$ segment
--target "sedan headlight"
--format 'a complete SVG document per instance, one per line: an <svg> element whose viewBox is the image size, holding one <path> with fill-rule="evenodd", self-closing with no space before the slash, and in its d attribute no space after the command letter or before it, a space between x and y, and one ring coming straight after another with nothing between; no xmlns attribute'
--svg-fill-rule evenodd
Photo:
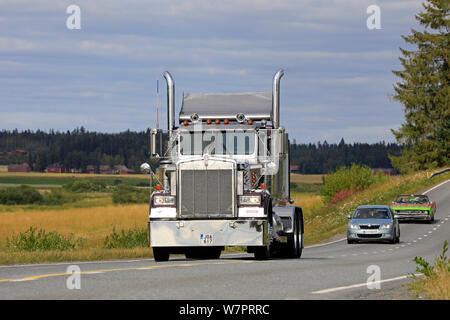
<svg viewBox="0 0 450 320"><path fill-rule="evenodd" d="M356 224L349 224L349 228L353 229L357 229L358 227L358 225Z"/></svg>
<svg viewBox="0 0 450 320"><path fill-rule="evenodd" d="M257 194L259 195L244 195L239 197L239 205L250 206L261 206L262 202L261 201L261 195Z"/></svg>
<svg viewBox="0 0 450 320"><path fill-rule="evenodd" d="M154 207L161 206L175 206L175 198L174 196L160 195L155 195L153 198L153 205Z"/></svg>
<svg viewBox="0 0 450 320"><path fill-rule="evenodd" d="M380 227L383 229L388 229L392 228L392 224L385 224Z"/></svg>

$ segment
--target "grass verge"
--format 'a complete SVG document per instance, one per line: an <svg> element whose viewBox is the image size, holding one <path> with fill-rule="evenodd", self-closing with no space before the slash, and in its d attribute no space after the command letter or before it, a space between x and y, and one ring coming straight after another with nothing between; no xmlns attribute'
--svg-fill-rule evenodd
<svg viewBox="0 0 450 320"><path fill-rule="evenodd" d="M422 298L444 300L450 300L450 262L447 257L446 254L448 250L448 242L445 241L442 254L434 260L434 266L432 266L421 257L416 257L414 260L417 265L416 271L424 275L424 278L419 278L412 274L414 281L408 285L408 289L413 292L413 295L417 298Z"/></svg>

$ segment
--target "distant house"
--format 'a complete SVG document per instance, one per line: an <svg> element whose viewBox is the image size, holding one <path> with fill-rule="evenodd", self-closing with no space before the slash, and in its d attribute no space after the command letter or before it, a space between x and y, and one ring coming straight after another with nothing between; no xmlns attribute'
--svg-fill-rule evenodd
<svg viewBox="0 0 450 320"><path fill-rule="evenodd" d="M87 165L86 169L86 173L89 174L95 174L96 172L95 166L93 165Z"/></svg>
<svg viewBox="0 0 450 320"><path fill-rule="evenodd" d="M45 172L48 173L64 173L66 172L66 168L62 164L58 163L54 163L46 167Z"/></svg>
<svg viewBox="0 0 450 320"><path fill-rule="evenodd" d="M290 172L295 173L300 171L299 165L290 165Z"/></svg>
<svg viewBox="0 0 450 320"><path fill-rule="evenodd" d="M16 155L26 155L27 153L27 151L20 149L18 149L13 151L9 154Z"/></svg>
<svg viewBox="0 0 450 320"><path fill-rule="evenodd" d="M112 174L113 172L113 171L109 165L100 165L99 169L99 173L102 174Z"/></svg>
<svg viewBox="0 0 450 320"><path fill-rule="evenodd" d="M397 171L395 169L391 168L372 168L372 171L375 173L381 172L385 174L386 175L390 175L388 176L395 175L397 174Z"/></svg>
<svg viewBox="0 0 450 320"><path fill-rule="evenodd" d="M20 164L12 164L8 165L8 172L30 172L31 170L31 168L28 163L24 163Z"/></svg>
<svg viewBox="0 0 450 320"><path fill-rule="evenodd" d="M114 174L129 174L131 170L130 170L124 165L115 165L113 171Z"/></svg>

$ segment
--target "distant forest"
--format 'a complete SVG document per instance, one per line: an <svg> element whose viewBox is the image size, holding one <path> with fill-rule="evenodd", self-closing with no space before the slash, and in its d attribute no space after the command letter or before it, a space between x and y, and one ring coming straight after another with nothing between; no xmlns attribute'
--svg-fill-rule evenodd
<svg viewBox="0 0 450 320"><path fill-rule="evenodd" d="M33 171L43 171L49 165L55 163L63 164L67 169L80 169L84 171L88 165L98 166L103 165L124 165L138 173L141 162L148 161L149 155L149 130L139 132L127 131L119 133L103 133L88 131L81 127L71 131L62 132L54 131L45 132L40 130L34 131L26 130L0 131L0 165L28 163ZM373 144L363 143L346 144L342 138L339 144L329 144L325 141L314 144L291 144L291 165L299 165L297 173L314 174L327 173L336 169L341 166L349 166L353 163L364 164L374 168L393 168L387 154L399 155L403 147L393 143L387 143L382 142Z"/></svg>

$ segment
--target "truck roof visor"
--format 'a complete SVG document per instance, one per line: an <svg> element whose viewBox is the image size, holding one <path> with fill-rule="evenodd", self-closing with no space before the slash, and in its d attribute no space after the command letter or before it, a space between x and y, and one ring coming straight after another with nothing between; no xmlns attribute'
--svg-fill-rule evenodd
<svg viewBox="0 0 450 320"><path fill-rule="evenodd" d="M213 119L217 119L222 120L226 119L230 120L235 119L237 114L244 114L246 119L259 120L265 119L270 121L273 109L271 92L252 92L248 93L230 93L208 94L183 94L183 99L179 119L180 123L186 120L191 120L191 114L196 113L200 120Z"/></svg>

